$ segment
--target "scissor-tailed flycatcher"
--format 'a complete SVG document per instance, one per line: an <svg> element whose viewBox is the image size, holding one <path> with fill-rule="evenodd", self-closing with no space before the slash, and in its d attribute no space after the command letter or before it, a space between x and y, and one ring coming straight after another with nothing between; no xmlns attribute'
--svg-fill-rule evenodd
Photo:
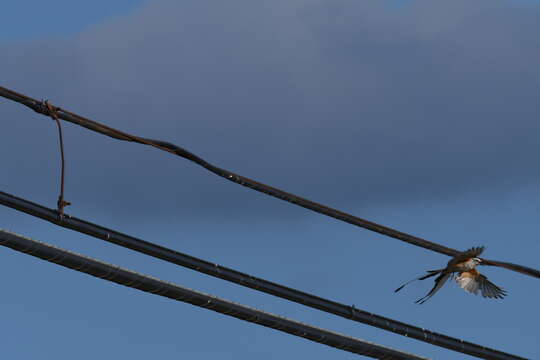
<svg viewBox="0 0 540 360"><path fill-rule="evenodd" d="M395 290L396 293L408 284L416 280L423 280L436 275L440 275L435 279L435 284L428 294L415 302L422 304L435 294L444 284L450 278L455 278L456 282L467 292L475 294L481 293L483 297L490 298L502 298L506 295L505 291L489 281L485 276L481 274L476 270L476 266L482 263L482 259L477 257L483 252L484 247L474 247L461 253L450 260L446 268L437 270L429 270L427 274L407 282Z"/></svg>

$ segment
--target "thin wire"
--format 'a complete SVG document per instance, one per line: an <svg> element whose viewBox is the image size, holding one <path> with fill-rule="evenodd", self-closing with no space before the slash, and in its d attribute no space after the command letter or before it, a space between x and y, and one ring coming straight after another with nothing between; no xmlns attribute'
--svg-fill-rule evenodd
<svg viewBox="0 0 540 360"><path fill-rule="evenodd" d="M513 360L524 360L521 357L496 350L411 325L395 320L371 313L367 311L326 299L253 276L146 241L67 215L62 221L58 221L55 211L42 206L0 191L0 204L56 224L65 228L71 229L138 252L176 264L196 271L285 299L351 320L431 344L481 358L488 359Z"/></svg>
<svg viewBox="0 0 540 360"><path fill-rule="evenodd" d="M81 272L109 281L146 292L184 302L267 327L342 350L378 359L388 359L421 360L426 358L327 330L242 305L186 288L91 258L74 253L54 246L9 232L0 229L0 245Z"/></svg>
<svg viewBox="0 0 540 360"><path fill-rule="evenodd" d="M61 171L60 192L57 203L58 211L60 219L63 219L64 215L64 207L72 204L64 200L65 168L65 161L64 150L62 129L61 124L55 109L48 101L44 101L47 108L51 117L56 122L58 130L59 136L60 149L61 157Z"/></svg>
<svg viewBox="0 0 540 360"><path fill-rule="evenodd" d="M139 137L129 134L54 106L54 108L60 119L79 125L88 129L116 139L148 145L184 158L196 163L217 175L241 185L277 198L354 225L421 247L453 257L462 252L376 223L375 223L309 200L220 168L211 164L194 154L176 145L162 141ZM41 102L3 87L0 87L0 96L4 97L22 104L41 114L49 116L49 109ZM540 278L540 270L520 265L504 262L483 259L481 265L497 266L535 277Z"/></svg>

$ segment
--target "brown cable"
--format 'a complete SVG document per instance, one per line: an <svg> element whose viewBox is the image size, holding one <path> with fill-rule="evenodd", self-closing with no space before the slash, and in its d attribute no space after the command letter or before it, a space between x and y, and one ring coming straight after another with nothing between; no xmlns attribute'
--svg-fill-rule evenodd
<svg viewBox="0 0 540 360"><path fill-rule="evenodd" d="M59 135L59 139L61 159L61 171L60 188L60 192L57 203L57 207L60 219L63 219L64 215L64 208L72 204L64 199L65 169L65 161L63 140L63 136L61 124L58 115L56 108L49 103L48 99L43 102L46 107L47 107L50 117L56 122L58 130Z"/></svg>
<svg viewBox="0 0 540 360"><path fill-rule="evenodd" d="M55 106L56 113L59 118L113 138L121 140L145 144L176 155L196 163L215 174L228 180L268 195L334 218L405 242L453 257L461 253L461 251L415 236L367 220L315 202L242 176L225 169L220 168L212 164L183 148L168 142L140 137L126 133ZM0 96L20 103L41 114L50 116L49 110L42 102L0 86ZM540 278L540 270L516 264L483 259L482 265L498 266L534 277Z"/></svg>

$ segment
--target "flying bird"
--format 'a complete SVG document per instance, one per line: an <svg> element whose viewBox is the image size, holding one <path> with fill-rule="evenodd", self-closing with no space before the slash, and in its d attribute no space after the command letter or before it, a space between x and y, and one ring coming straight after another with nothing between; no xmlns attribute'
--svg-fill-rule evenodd
<svg viewBox="0 0 540 360"><path fill-rule="evenodd" d="M427 295L417 300L415 303L422 304L434 295L445 283L449 278L454 278L460 287L468 292L476 295L480 292L483 297L501 299L506 295L506 291L500 288L488 280L487 277L479 273L476 269L477 265L482 264L483 260L478 257L483 251L485 247L474 247L457 255L450 260L445 268L436 270L428 270L427 274L409 281L397 288L394 292L397 292L410 283L417 280L423 280L438 275L435 280L435 284Z"/></svg>

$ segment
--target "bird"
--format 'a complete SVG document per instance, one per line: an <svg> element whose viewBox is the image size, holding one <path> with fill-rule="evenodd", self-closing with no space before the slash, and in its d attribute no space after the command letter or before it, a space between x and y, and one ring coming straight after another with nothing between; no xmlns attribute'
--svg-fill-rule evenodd
<svg viewBox="0 0 540 360"><path fill-rule="evenodd" d="M435 279L435 284L428 294L416 301L417 304L423 304L429 299L445 284L448 279L454 278L460 287L468 292L477 295L479 292L485 298L501 299L507 295L506 291L491 282L476 269L477 265L482 265L484 260L478 257L484 250L483 246L473 247L457 255L450 260L445 268L436 270L428 270L427 274L411 280L398 287L394 292L397 292L410 283L417 280L424 280L434 276L439 275Z"/></svg>

